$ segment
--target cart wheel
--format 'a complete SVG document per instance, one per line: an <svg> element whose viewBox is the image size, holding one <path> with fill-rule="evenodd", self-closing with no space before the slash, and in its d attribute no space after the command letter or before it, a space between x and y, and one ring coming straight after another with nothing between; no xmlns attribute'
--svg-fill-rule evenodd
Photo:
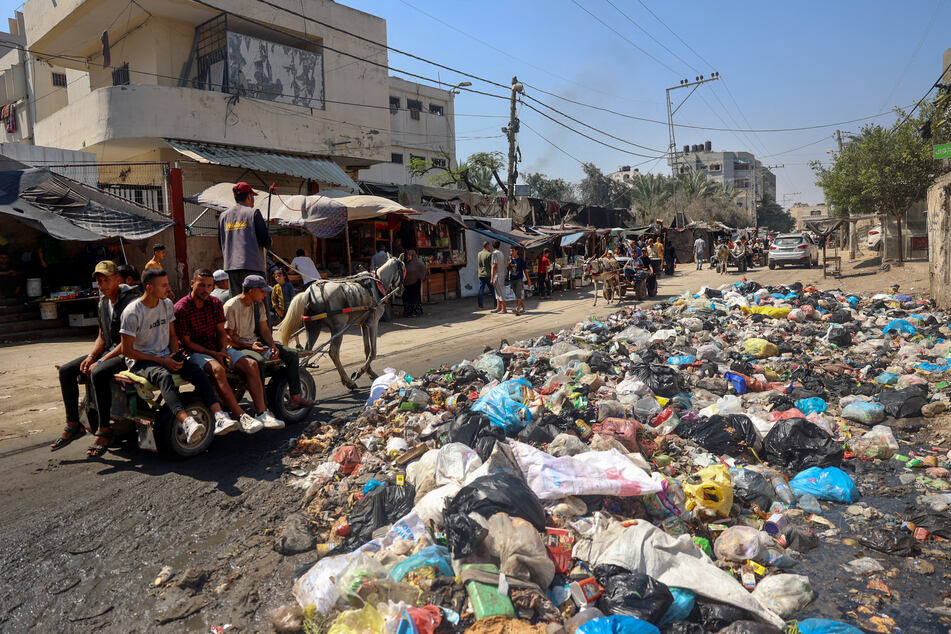
<svg viewBox="0 0 951 634"><path fill-rule="evenodd" d="M188 443L184 432L166 405L161 408L154 424L155 439L159 452L171 457L188 458L200 454L207 450L213 440L215 422L210 410L195 391L180 395L185 409L186 413L205 426L205 430L201 436L192 442Z"/></svg>
<svg viewBox="0 0 951 634"><path fill-rule="evenodd" d="M273 414L279 419L288 424L294 424L304 421L310 414L312 407L300 408L293 408L289 406L290 395L286 377L281 371L273 377L266 386L266 400ZM316 385L312 375L306 368L300 367L299 372L303 397L312 400L316 399Z"/></svg>

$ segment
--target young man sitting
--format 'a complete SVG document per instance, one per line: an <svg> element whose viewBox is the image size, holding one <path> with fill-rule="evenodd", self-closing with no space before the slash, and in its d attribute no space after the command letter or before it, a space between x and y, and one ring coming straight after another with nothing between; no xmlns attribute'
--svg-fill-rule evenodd
<svg viewBox="0 0 951 634"><path fill-rule="evenodd" d="M159 269L146 269L142 276L145 293L141 298L129 304L123 312L121 320L122 353L130 370L146 379L161 391L166 404L180 425L186 436L186 442L190 444L200 438L205 431L205 426L186 413L172 374L176 373L194 385L202 400L214 414L216 425L232 426L236 423L222 410L217 397L203 370L194 364L186 364L178 351L178 340L174 326L174 309L171 301L167 298L171 290L166 271Z"/></svg>
<svg viewBox="0 0 951 634"><path fill-rule="evenodd" d="M181 299L174 306L175 328L184 350L189 353L188 363L196 365L211 375L217 383L218 391L228 410L238 419L238 423L224 421L216 424L215 435L222 435L234 430L238 426L246 433L255 433L264 427L265 398L263 384L257 364L237 350L227 346L228 336L224 328L225 320L222 302L211 294L214 282L212 272L207 269L196 269L191 282L192 292ZM227 380L226 371L229 364L244 374L258 417L252 417L241 408Z"/></svg>
<svg viewBox="0 0 951 634"><path fill-rule="evenodd" d="M224 270L218 269L213 274L215 288L210 294L220 300L223 304L231 299L232 295L230 289L230 283L228 274Z"/></svg>
<svg viewBox="0 0 951 634"><path fill-rule="evenodd" d="M226 323L225 327L230 339L230 345L259 362L277 356L282 360L290 394L289 404L293 409L313 406L313 401L302 396L299 372L299 356L297 351L274 343L263 303L264 299L271 290L261 275L248 275L243 282L243 292L230 300L224 305ZM264 425L273 428L283 427L284 423L275 418L269 411L265 411L264 417L271 422Z"/></svg>

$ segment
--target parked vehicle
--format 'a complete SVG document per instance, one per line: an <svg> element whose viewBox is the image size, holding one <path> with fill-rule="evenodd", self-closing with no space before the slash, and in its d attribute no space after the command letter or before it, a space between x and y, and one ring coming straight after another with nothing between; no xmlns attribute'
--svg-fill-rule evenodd
<svg viewBox="0 0 951 634"><path fill-rule="evenodd" d="M799 265L809 267L817 265L819 260L819 253L818 248L809 236L803 233L790 233L777 236L770 247L768 258L768 267L774 270L776 266L791 265Z"/></svg>
<svg viewBox="0 0 951 634"><path fill-rule="evenodd" d="M881 243L882 237L880 229L870 229L868 233L867 240L867 248L871 250L877 250L881 247Z"/></svg>

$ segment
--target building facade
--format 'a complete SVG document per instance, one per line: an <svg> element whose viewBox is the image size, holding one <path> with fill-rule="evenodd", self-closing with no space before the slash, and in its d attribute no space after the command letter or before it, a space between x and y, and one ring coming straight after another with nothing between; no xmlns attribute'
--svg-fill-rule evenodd
<svg viewBox="0 0 951 634"><path fill-rule="evenodd" d="M622 183L628 183L640 176L639 169L628 166L620 166L617 171L607 175L608 178L615 182Z"/></svg>
<svg viewBox="0 0 951 634"><path fill-rule="evenodd" d="M821 220L829 218L829 209L827 204L823 203L815 205L809 205L801 202L797 202L788 210L795 223L795 227L798 231L804 228L804 222L811 220Z"/></svg>
<svg viewBox="0 0 951 634"><path fill-rule="evenodd" d="M403 185L408 184L429 184L431 175L413 176L408 171L409 162L415 158L431 162L436 173L441 167L456 168L454 108L454 91L427 86L391 76L388 78L389 96L390 131L392 143L388 162L381 163L360 171L360 179L373 183Z"/></svg>
<svg viewBox="0 0 951 634"><path fill-rule="evenodd" d="M667 159L674 175L692 172L701 172L710 180L732 188L737 192L737 206L751 213L756 201L766 195L776 200L776 176L756 158L754 154L747 152L721 151L713 151L711 142L707 141L703 144L682 146L684 150Z"/></svg>

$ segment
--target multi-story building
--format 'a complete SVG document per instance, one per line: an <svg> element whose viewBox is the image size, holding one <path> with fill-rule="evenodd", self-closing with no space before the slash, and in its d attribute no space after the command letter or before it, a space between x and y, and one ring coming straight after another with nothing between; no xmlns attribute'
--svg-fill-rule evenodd
<svg viewBox="0 0 951 634"><path fill-rule="evenodd" d="M454 91L427 86L391 76L388 80L389 86L390 128L392 143L388 162L375 165L360 172L360 179L373 183L404 185L409 184L428 184L431 175L412 176L407 168L413 158L429 161L437 170L442 167L451 168L456 167L454 108Z"/></svg>
<svg viewBox="0 0 951 634"><path fill-rule="evenodd" d="M737 206L749 211L755 206L756 201L766 195L776 200L776 176L750 152L713 151L711 141L702 144L683 146L683 150L668 158L674 175L691 172L703 172L708 179L733 188L737 193Z"/></svg>
<svg viewBox="0 0 951 634"><path fill-rule="evenodd" d="M789 210L790 215L795 220L795 224L796 229L804 229L804 222L811 220L821 220L829 218L829 209L827 204L823 203L815 205L810 205L800 202L796 202Z"/></svg>
<svg viewBox="0 0 951 634"><path fill-rule="evenodd" d="M640 175L639 169L635 168L633 170L630 166L627 165L618 167L618 171L608 174L607 177L612 180L619 183L629 183Z"/></svg>

